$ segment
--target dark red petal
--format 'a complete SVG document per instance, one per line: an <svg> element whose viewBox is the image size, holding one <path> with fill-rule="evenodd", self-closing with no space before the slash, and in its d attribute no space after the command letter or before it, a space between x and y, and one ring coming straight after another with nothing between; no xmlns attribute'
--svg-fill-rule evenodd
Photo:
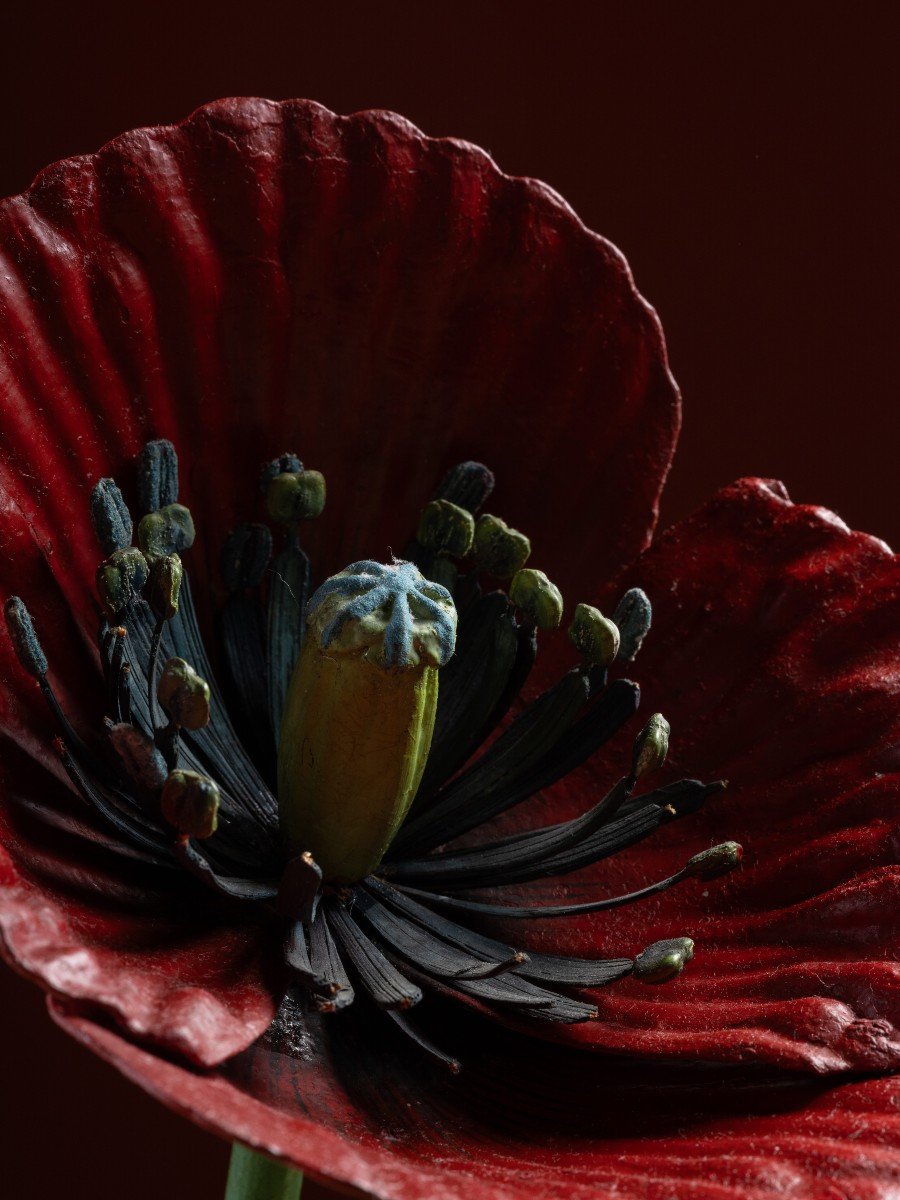
<svg viewBox="0 0 900 1200"><path fill-rule="evenodd" d="M601 1021L565 1031L567 1040L619 1051L719 1061L762 1061L817 1071L878 1070L900 1066L900 968L896 963L898 870L897 773L900 762L900 565L883 542L851 531L824 509L791 505L781 485L746 479L722 491L692 518L665 534L631 573L628 582L643 587L654 600L654 626L631 673L643 686L642 712L663 711L672 724L671 756L659 782L684 776L729 779L731 787L699 813L667 826L646 842L596 868L530 891L545 902L564 894L572 901L629 891L675 872L693 853L720 841L734 839L745 845L744 867L726 879L689 882L659 897L609 914L544 924L539 933L523 921L513 922L518 940L557 952L619 954L667 936L688 935L697 940L697 956L677 982L656 989L628 981L596 994ZM622 771L629 753L626 733L613 751L533 806L530 816L543 821L571 812Z"/></svg>
<svg viewBox="0 0 900 1200"><path fill-rule="evenodd" d="M279 1046L259 1043L218 1072L198 1074L158 1058L99 1025L72 1007L54 1003L50 1009L62 1027L170 1107L223 1136L242 1140L303 1169L314 1178L384 1200L519 1200L524 1194L559 1200L763 1200L787 1195L883 1200L896 1181L896 1148L900 1134L900 1080L883 1079L828 1086L819 1081L754 1072L624 1068L606 1060L520 1040L482 1025L468 1030L470 1062L458 1078L434 1069L416 1050L397 1045L386 1023L371 1028L354 1013L317 1024L310 1039L298 1031L293 1053L283 1030Z"/></svg>
<svg viewBox="0 0 900 1200"><path fill-rule="evenodd" d="M97 554L83 517L88 485L104 474L130 476L130 460L148 436L170 436L177 445L200 532L193 568L215 563L226 529L258 512L257 471L262 460L290 448L328 477L326 516L309 527L307 543L321 570L401 548L441 471L459 459L482 458L500 477L495 506L532 535L536 562L569 586L580 572L559 538L563 522L598 569L610 576L647 543L678 428L679 406L655 315L636 293L626 263L610 244L585 229L564 202L542 183L503 176L481 150L457 141L427 138L401 118L381 111L341 118L312 103L237 99L206 106L181 125L127 133L92 156L60 163L43 172L28 193L0 206L0 365L5 443L0 484L75 595L92 576Z"/></svg>
<svg viewBox="0 0 900 1200"><path fill-rule="evenodd" d="M14 807L16 793L8 790L0 810L0 951L10 964L56 995L88 1001L117 1020L133 1034L165 1046L202 1066L213 1066L246 1047L266 1029L274 1015L277 978L272 975L272 959L277 960L277 940L270 927L212 910L203 895L130 859L120 859L29 820ZM81 815L64 784L19 754L8 766L22 794L56 810Z"/></svg>

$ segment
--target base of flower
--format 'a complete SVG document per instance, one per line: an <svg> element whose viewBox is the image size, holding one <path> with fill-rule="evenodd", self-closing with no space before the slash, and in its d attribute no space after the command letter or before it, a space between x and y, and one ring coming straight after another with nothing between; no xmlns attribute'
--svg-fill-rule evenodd
<svg viewBox="0 0 900 1200"><path fill-rule="evenodd" d="M225 1200L299 1200L303 1179L302 1173L292 1168L284 1166L235 1141L232 1148L227 1184L225 1194Z"/></svg>

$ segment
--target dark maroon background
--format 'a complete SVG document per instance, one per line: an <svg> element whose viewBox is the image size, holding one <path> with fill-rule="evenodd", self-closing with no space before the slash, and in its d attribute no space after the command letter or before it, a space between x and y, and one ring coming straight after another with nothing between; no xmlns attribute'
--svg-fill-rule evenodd
<svg viewBox="0 0 900 1200"><path fill-rule="evenodd" d="M900 26L887 5L845 7L836 17L814 4L522 3L270 3L260 0L233 8L186 0L176 5L19 5L4 17L2 194L23 190L40 167L59 157L88 152L129 126L177 120L205 101L227 94L313 97L340 112L382 106L402 112L430 134L463 136L487 148L506 171L544 178L628 255L639 286L660 312L685 402L685 428L663 509L664 523L684 515L719 485L747 472L782 477L795 499L831 506L854 526L900 542L896 354L900 252L896 117L900 107L896 49ZM0 1048L4 1105L0 1134L3 1191L21 1200L217 1199L223 1192L227 1147L167 1113L51 1027L36 989L6 973L0 977Z"/></svg>

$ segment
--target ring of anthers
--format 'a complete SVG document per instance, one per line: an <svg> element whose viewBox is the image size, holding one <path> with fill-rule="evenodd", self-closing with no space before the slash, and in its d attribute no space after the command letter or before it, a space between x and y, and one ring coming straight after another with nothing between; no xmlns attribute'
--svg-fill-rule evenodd
<svg viewBox="0 0 900 1200"><path fill-rule="evenodd" d="M693 856L677 872L632 893L569 905L506 904L468 894L564 875L600 861L696 809L726 785L689 779L638 792L638 784L663 765L670 727L658 713L640 730L622 777L582 814L563 822L484 841L464 836L561 779L604 745L636 713L640 688L611 671L635 658L651 624L651 603L639 588L625 592L610 620L590 605L578 604L568 633L581 661L551 687L527 702L519 699L537 657L538 633L561 625L563 597L544 573L527 567L529 538L482 510L495 482L486 466L468 461L451 469L426 507L402 563L356 562L311 594L311 570L298 531L325 507L325 479L288 453L265 466L260 482L269 516L284 530L279 550L266 524L242 524L228 536L220 564L227 595L216 630L228 678L221 689L213 677L181 557L195 540L191 513L178 502L178 464L173 444L160 439L146 445L138 460L137 491L142 513L134 546L132 518L116 483L103 478L91 493L91 519L105 556L95 577L102 606L99 646L107 699L104 739L84 740L65 715L48 678L48 664L25 604L16 596L5 603L7 627L20 663L35 678L59 726L58 753L75 789L93 816L69 829L163 872L186 870L226 901L267 909L284 939L286 994L324 1013L345 1009L361 990L423 1050L456 1072L460 1063L430 1041L405 1014L429 990L520 1020L578 1023L597 1017L597 1008L578 994L626 977L657 984L676 977L694 952L690 937L655 942L632 958L592 959L524 952L480 928L489 919L551 919L604 911L641 900L691 878L711 879L739 865L742 847L729 841Z"/></svg>

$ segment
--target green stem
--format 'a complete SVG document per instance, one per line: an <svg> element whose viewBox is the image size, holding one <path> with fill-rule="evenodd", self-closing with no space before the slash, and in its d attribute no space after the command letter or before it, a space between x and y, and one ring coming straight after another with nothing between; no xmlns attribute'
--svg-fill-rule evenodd
<svg viewBox="0 0 900 1200"><path fill-rule="evenodd" d="M284 1166L236 1142L232 1148L225 1200L298 1200L303 1182L302 1173L292 1168Z"/></svg>

